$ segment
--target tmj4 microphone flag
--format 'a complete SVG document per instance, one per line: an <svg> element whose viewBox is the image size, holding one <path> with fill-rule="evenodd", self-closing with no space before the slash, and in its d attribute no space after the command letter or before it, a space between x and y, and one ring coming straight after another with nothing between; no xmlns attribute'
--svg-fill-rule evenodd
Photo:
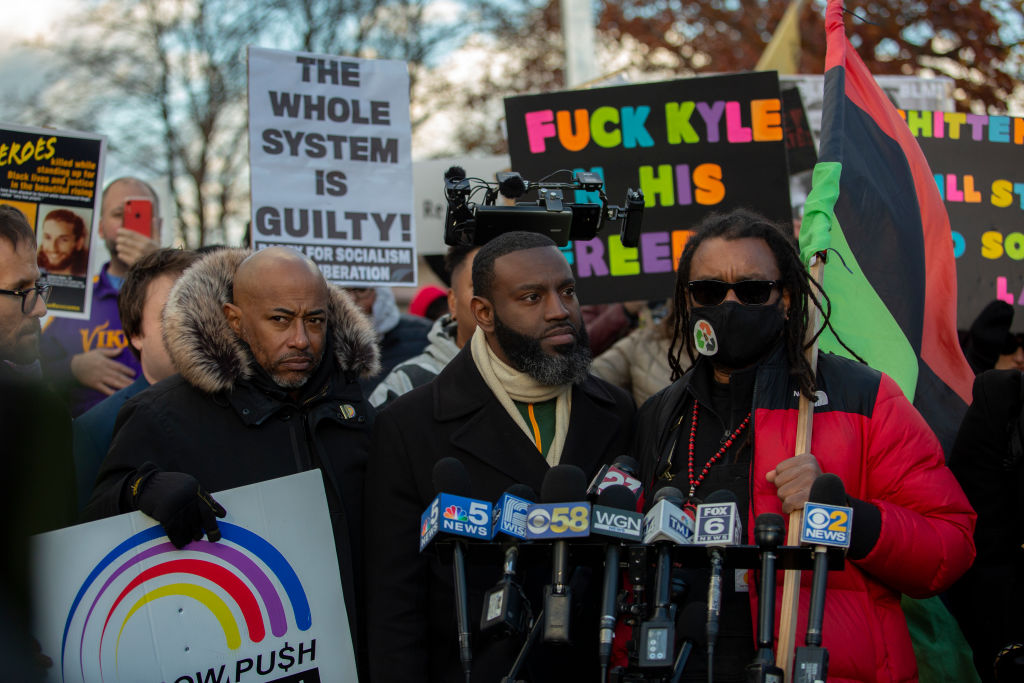
<svg viewBox="0 0 1024 683"><path fill-rule="evenodd" d="M831 323L839 337L871 366L891 376L934 431L948 454L971 396L973 375L959 346L956 328L956 273L950 222L933 176L921 150L902 117L875 81L845 35L842 1L830 0L826 13L827 48L820 151L800 233L801 256L806 264L814 254L830 250L834 254L821 282L832 303ZM850 356L827 329L818 342L822 350Z"/></svg>

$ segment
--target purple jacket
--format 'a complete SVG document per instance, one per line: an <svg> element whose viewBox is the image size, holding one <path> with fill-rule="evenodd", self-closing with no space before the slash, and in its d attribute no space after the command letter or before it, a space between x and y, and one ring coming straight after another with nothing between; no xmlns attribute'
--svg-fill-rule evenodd
<svg viewBox="0 0 1024 683"><path fill-rule="evenodd" d="M80 385L71 374L70 365L72 356L99 348L117 348L122 351L114 359L132 368L138 378L141 368L139 361L131 350L129 343L123 332L118 310L118 292L107 273L109 263L103 266L100 273L94 280L91 315L89 320L61 318L51 318L43 331L41 346L41 358L44 374L65 397L73 417L77 417L106 397L102 392Z"/></svg>

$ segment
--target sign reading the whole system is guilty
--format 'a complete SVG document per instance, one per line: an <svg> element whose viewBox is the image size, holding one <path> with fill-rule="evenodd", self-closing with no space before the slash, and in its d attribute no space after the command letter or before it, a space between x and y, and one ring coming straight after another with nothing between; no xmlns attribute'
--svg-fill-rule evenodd
<svg viewBox="0 0 1024 683"><path fill-rule="evenodd" d="M926 157L949 216L957 268L957 327L966 330L989 302L999 299L1013 305L1018 312L1024 304L1024 155L1024 118L935 111L904 111L903 115ZM1013 331L1022 329L1017 315Z"/></svg>
<svg viewBox="0 0 1024 683"><path fill-rule="evenodd" d="M596 239L572 242L563 250L574 269L581 302L593 303L670 297L678 260L693 227L707 214L745 206L787 226L791 220L786 155L778 80L774 71L709 77L509 98L505 101L512 168L532 183L560 169L593 171L603 177L609 203L622 205L627 188L640 188L644 195L643 229L637 249L622 246L617 227L604 226ZM598 202L597 195L578 192L575 201ZM568 173L555 179L568 181Z"/></svg>
<svg viewBox="0 0 1024 683"><path fill-rule="evenodd" d="M254 249L278 245L298 249L316 263L329 281L347 286L414 285L416 281L408 70L405 62L362 59L273 50L251 47L248 54L252 216L251 241Z"/></svg>

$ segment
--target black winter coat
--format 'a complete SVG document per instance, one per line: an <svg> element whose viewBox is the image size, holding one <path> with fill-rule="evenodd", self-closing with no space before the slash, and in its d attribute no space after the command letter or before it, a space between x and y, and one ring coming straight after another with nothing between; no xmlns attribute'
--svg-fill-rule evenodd
<svg viewBox="0 0 1024 683"><path fill-rule="evenodd" d="M449 455L463 461L471 478L473 498L494 502L510 485L523 482L539 492L548 464L490 391L476 368L468 343L434 381L397 398L378 416L367 477L366 510L368 618L371 676L373 682L463 681L458 653L450 553L445 559L432 546L419 553L419 517L435 496L432 474L435 462ZM592 376L573 389L570 424L561 463L578 465L588 477L629 448L634 407L631 398L622 390ZM538 644L519 679L533 681L597 680L597 630L601 569L599 565L578 571L573 603L584 611L573 615L573 646ZM472 547L466 552L474 681L494 683L507 674L521 644L521 639L480 636L479 627L483 595L501 576L501 563L475 561ZM535 614L542 606L541 591L551 578L551 564L525 568L521 557L520 574Z"/></svg>
<svg viewBox="0 0 1024 683"><path fill-rule="evenodd" d="M973 401L966 413L950 456L949 465L978 515L975 537L977 552L975 563L950 592L952 610L974 652L975 665L984 681L994 681L993 661L1001 648L1011 642L1024 642L1024 519L1024 465L1020 445L1024 443L1022 373L1017 370L990 370L977 376L973 388ZM1015 438L1018 445L1015 453L1011 445Z"/></svg>
<svg viewBox="0 0 1024 683"><path fill-rule="evenodd" d="M130 398L119 413L111 446L83 516L89 520L131 511L125 484L142 464L150 461L162 470L191 473L207 491L214 492L318 468L322 470L337 550L343 590L354 637L359 638L359 598L362 594L361 565L355 558L362 556L362 494L374 410L359 389L358 376L377 368L372 325L340 290L333 288L328 313L331 325L323 361L295 402L253 361L249 348L232 334L221 312L221 303L229 299L232 276L247 251L226 250L212 254L189 270L172 291L165 313L165 340L179 373Z"/></svg>

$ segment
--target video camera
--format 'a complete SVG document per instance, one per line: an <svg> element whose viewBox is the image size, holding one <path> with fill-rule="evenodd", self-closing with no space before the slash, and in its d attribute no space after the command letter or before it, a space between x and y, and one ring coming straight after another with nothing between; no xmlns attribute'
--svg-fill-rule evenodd
<svg viewBox="0 0 1024 683"><path fill-rule="evenodd" d="M603 188L603 179L597 173L580 171L573 174L567 170L558 171L537 182L527 181L517 172L500 172L495 183L476 178L467 178L464 169L454 165L445 172L444 179L447 206L445 220L444 243L451 246L482 245L502 233L517 230L540 233L548 236L559 246L565 246L569 240L587 240L596 237L605 221L621 221L621 240L624 246L633 247L638 244L642 224L644 200L642 191L628 188L623 206L609 204ZM566 192L598 192L601 204L568 201ZM535 190L537 201L520 201L512 205L496 205L498 194L513 200ZM547 179L563 173L572 175L572 182L554 182ZM473 196L484 190L483 202L473 202Z"/></svg>

